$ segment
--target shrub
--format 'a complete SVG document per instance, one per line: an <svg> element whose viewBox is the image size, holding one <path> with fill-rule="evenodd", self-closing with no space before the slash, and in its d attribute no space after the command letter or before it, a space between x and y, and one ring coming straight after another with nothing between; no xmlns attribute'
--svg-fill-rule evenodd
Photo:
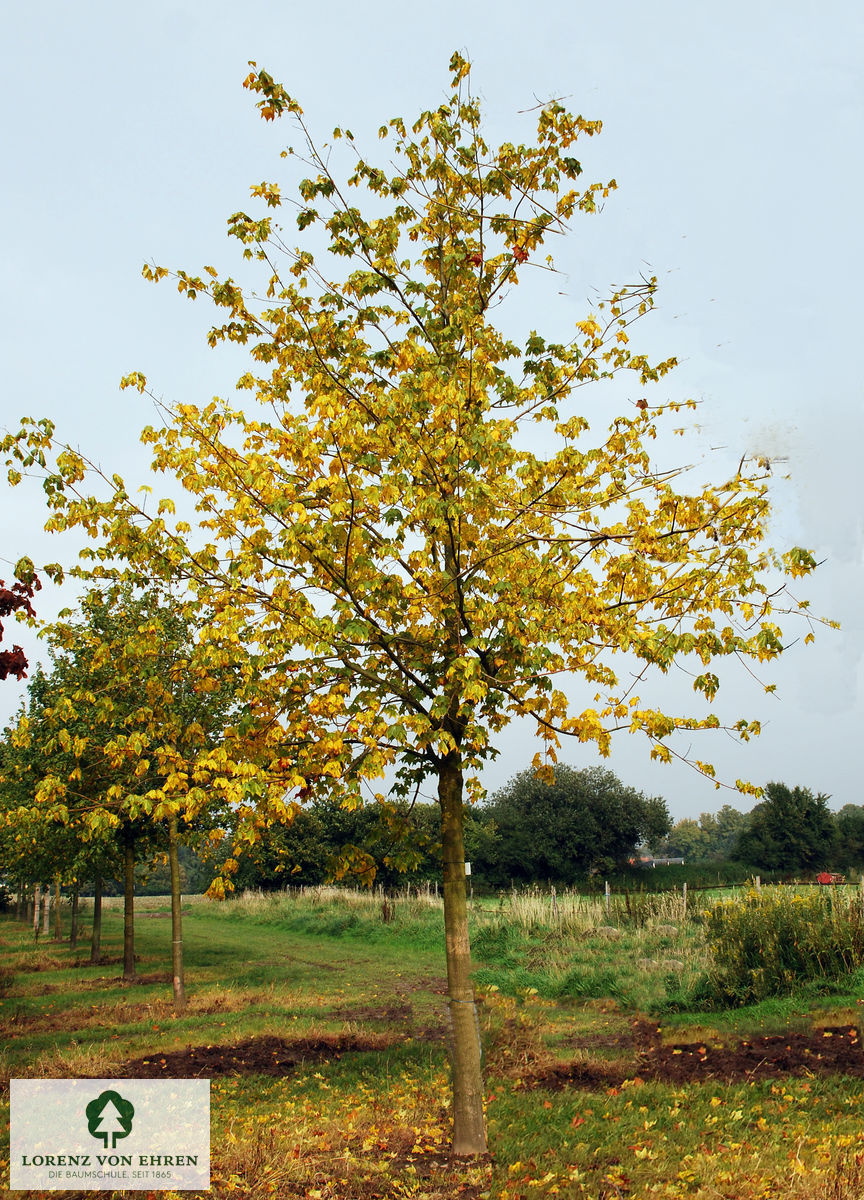
<svg viewBox="0 0 864 1200"><path fill-rule="evenodd" d="M857 896L825 889L806 892L780 888L749 892L741 899L720 901L705 913L705 930L711 961L707 992L717 1003L742 1004L756 1002L772 996L787 995L805 987L840 980L864 964L864 914Z"/></svg>

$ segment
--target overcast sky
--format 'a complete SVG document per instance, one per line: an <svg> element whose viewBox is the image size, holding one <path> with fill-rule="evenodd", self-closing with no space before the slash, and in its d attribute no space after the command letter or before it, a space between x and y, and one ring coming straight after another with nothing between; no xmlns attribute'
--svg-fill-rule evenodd
<svg viewBox="0 0 864 1200"><path fill-rule="evenodd" d="M664 384L665 395L701 401L690 446L707 481L749 452L776 460L774 541L781 547L804 543L824 562L816 578L797 587L816 612L842 621L841 632L818 632L815 646L795 645L764 679L779 685L773 698L743 671L724 677L722 711L765 721L763 737L743 748L722 735L693 749L716 762L723 779L780 780L832 794L832 807L864 802L861 788L864 511L861 326L864 8L853 0L733 0L719 7L670 2L483 4L445 0L423 9L388 1L314 4L155 1L139 5L35 3L7 7L0 50L3 136L0 426L15 427L21 415L50 416L61 435L135 486L146 480L148 458L137 436L153 416L144 398L117 390L121 375L140 368L166 400L200 403L230 392L242 362L203 343L210 312L140 278L144 260L196 271L207 262L229 274L238 264L224 221L247 201L251 183L289 177L278 151L292 138L287 126L263 124L242 84L251 58L298 97L313 129L326 138L338 122L373 150L377 127L395 114L410 118L444 99L453 49L473 60L472 87L483 97L491 141L530 139L528 108L555 95L605 129L579 149L587 177L617 179L619 188L596 219L580 219L556 254L562 272L530 315L537 330L565 332L590 310L591 296L651 270L661 282L657 311L633 338L656 354L677 354L682 365ZM746 810L753 800L717 790L685 767L650 764L645 742L622 735L608 763L628 784L665 796L675 819L729 803ZM2 576L23 553L40 563L74 557L73 544L43 533L39 492L0 490ZM527 730L516 729L485 779L491 789L527 765L536 749ZM23 694L13 680L0 685L0 720L9 719ZM598 762L590 747L565 746L562 759L578 767ZM45 617L73 598L46 588L38 602ZM668 681L672 696L693 706L688 678ZM4 641L39 648L10 621Z"/></svg>

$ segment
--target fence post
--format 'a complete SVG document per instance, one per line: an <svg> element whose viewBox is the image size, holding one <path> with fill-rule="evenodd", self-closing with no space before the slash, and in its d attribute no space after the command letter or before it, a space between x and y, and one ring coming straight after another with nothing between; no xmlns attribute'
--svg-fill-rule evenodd
<svg viewBox="0 0 864 1200"><path fill-rule="evenodd" d="M687 900L688 886L686 881L685 881L682 888L683 900L683 911L685 918L687 911Z"/></svg>
<svg viewBox="0 0 864 1200"><path fill-rule="evenodd" d="M608 880L605 883L605 906L607 917L609 916L610 908L610 901L611 891L610 886Z"/></svg>
<svg viewBox="0 0 864 1200"><path fill-rule="evenodd" d="M554 885L551 886L551 904L553 917L557 921L559 917L559 910L557 900L556 889Z"/></svg>
<svg viewBox="0 0 864 1200"><path fill-rule="evenodd" d="M761 876L757 875L755 878L755 882L756 890L761 894L762 887L761 886Z"/></svg>

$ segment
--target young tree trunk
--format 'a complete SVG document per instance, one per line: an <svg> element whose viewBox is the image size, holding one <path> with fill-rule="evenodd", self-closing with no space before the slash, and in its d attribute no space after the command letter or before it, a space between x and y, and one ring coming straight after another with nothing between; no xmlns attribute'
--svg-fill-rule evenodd
<svg viewBox="0 0 864 1200"><path fill-rule="evenodd" d="M97 874L94 880L94 899L90 963L98 963L101 955L102 900L102 879L101 874Z"/></svg>
<svg viewBox="0 0 864 1200"><path fill-rule="evenodd" d="M451 1057L453 1104L453 1153L459 1155L476 1155L486 1152L480 1039L472 981L468 930L464 848L461 755L455 749L440 764L438 780L438 794L442 817L443 886L448 991L451 1027Z"/></svg>
<svg viewBox="0 0 864 1200"><path fill-rule="evenodd" d="M43 918L42 931L46 938L50 931L51 894L50 884L44 888L43 901Z"/></svg>
<svg viewBox="0 0 864 1200"><path fill-rule="evenodd" d="M77 948L78 930L79 908L79 888L77 880L73 885L71 903L70 940L70 947L73 951Z"/></svg>
<svg viewBox="0 0 864 1200"><path fill-rule="evenodd" d="M24 908L24 888L20 881L16 893L16 908L15 917L17 921L21 921Z"/></svg>
<svg viewBox="0 0 864 1200"><path fill-rule="evenodd" d="M62 926L60 896L61 889L59 874L54 879L54 940L58 941L62 940Z"/></svg>
<svg viewBox="0 0 864 1200"><path fill-rule="evenodd" d="M38 940L40 925L40 912L41 884L35 883L33 891L33 912L32 917L33 923L34 939Z"/></svg>
<svg viewBox="0 0 864 1200"><path fill-rule="evenodd" d="M178 850L178 815L173 814L169 823L169 852L171 888L172 936L172 972L174 1007L176 1014L185 1012L186 1002L183 965L183 948L180 877Z"/></svg>
<svg viewBox="0 0 864 1200"><path fill-rule="evenodd" d="M124 845L124 932L123 977L124 981L133 981L136 975L134 957L134 884L135 850L134 838L127 836Z"/></svg>

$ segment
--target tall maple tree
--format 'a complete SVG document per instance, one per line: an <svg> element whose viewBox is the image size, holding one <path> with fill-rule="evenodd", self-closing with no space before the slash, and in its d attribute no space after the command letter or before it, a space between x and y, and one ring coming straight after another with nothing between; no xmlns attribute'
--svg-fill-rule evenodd
<svg viewBox="0 0 864 1200"><path fill-rule="evenodd" d="M683 405L643 394L674 366L674 358L655 364L629 348L631 325L653 306L654 279L619 288L578 323L572 341L553 341L532 330L519 345L492 318L527 269L552 268L540 249L577 214L591 214L615 182L583 184L574 144L601 129L553 101L536 109L536 144L487 145L466 60L456 54L450 98L409 126L399 117L380 128L390 147L387 167L373 165L343 128L319 149L296 100L254 63L246 82L266 120L289 117L303 141L299 202L286 200L275 182L251 189L264 206L258 216L238 211L228 222L246 260L266 273L261 294L208 266L200 276L148 266L149 279L171 277L190 299L206 295L223 311L208 340L248 345L252 364L237 385L248 401L162 404L163 426L144 430L156 470L175 476L194 499L199 529L174 517L174 498L163 498L155 515L135 503L118 476L95 498L84 485L91 464L67 447L46 480L54 530L80 524L106 543L98 555L127 559L135 569L186 578L217 637L249 647L247 735L259 760L295 794L324 793L358 805L389 770L402 797L434 779L441 811L447 966L451 1017L455 1153L485 1150L480 1051L470 967L464 876L463 805L483 793L478 774L511 719L530 717L544 746L534 765L550 771L562 736L608 751L614 730L643 732L660 760L676 754L673 734L721 727L721 720L701 701L699 715L670 713L638 694L650 666L665 672L678 660L699 664L694 686L711 703L720 682L709 666L716 658L771 660L784 649L776 613L805 607L784 595L777 574L806 575L816 563L802 548L778 558L764 544L769 508L766 470L744 462L731 476L707 487L653 466L647 450L661 419ZM580 389L615 375L629 379L633 397L595 434L579 401ZM5 443L16 468L46 463L51 424L31 421ZM294 247L272 211L291 205L306 244ZM730 727L741 740L759 732L759 722L742 718ZM353 159L345 183L335 168L339 143ZM561 681L577 677L586 689L578 701L569 700ZM372 215L364 216L351 191L367 192ZM146 392L146 378L136 371L124 383Z"/></svg>

